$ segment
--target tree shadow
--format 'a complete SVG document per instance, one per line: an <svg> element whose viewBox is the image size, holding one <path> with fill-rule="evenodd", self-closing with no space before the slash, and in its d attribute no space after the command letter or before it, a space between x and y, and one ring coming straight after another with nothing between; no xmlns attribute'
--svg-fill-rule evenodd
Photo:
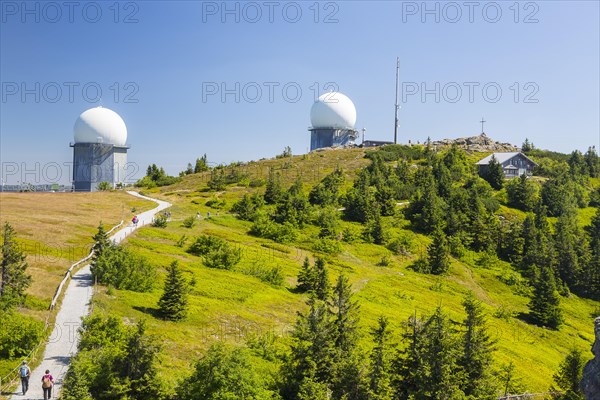
<svg viewBox="0 0 600 400"><path fill-rule="evenodd" d="M515 317L518 319L530 325L537 326L539 326L538 325L533 318L530 313L526 312L520 312L515 315Z"/></svg>
<svg viewBox="0 0 600 400"><path fill-rule="evenodd" d="M157 319L162 319L162 317L158 308L147 307L137 306L133 306L133 309L149 315Z"/></svg>

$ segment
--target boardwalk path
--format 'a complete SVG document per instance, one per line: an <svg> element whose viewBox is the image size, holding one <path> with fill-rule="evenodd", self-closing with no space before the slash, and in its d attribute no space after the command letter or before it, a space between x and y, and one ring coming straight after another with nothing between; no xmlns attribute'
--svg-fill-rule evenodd
<svg viewBox="0 0 600 400"><path fill-rule="evenodd" d="M42 362L31 374L29 391L24 397L21 393L20 382L18 389L12 396L11 400L36 400L43 399L43 394L41 386L41 379L46 369L50 370L56 383L52 394L54 398L58 398L62 387L62 381L67 371L71 357L76 353L79 339L78 329L81 325L82 318L88 314L90 302L93 294L93 282L89 265L87 265L74 274L68 286L60 309L57 315L55 326L45 350ZM170 203L142 196L135 192L127 192L132 195L156 202L158 206L151 210L138 215L139 221L136 228L130 222L115 234L110 238L118 244L138 227L150 224L155 214L171 206Z"/></svg>

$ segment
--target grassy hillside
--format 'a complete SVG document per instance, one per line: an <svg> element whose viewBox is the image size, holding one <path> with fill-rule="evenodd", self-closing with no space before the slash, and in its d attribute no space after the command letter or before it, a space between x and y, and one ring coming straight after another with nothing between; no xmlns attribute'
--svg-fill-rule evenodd
<svg viewBox="0 0 600 400"><path fill-rule="evenodd" d="M146 210L153 208L155 203L140 199L123 192L99 192L97 193L0 193L0 225L9 222L16 231L17 240L27 258L29 266L28 272L32 277L32 284L28 290L25 305L17 310L20 314L27 315L43 322L50 313L48 309L52 298L67 269L76 261L88 255L93 242L92 238L101 220L108 229L123 220L128 221L131 217L133 209ZM16 366L17 360L0 360L0 378Z"/></svg>
<svg viewBox="0 0 600 400"><path fill-rule="evenodd" d="M262 185L271 167L282 173L287 188L300 174L307 190L339 165L343 166L347 185L351 183L358 169L368 164L362 149L325 151L290 158L252 162L235 168L247 175L238 186L229 186L223 192L210 192L206 186L211 172L185 176L182 182L169 187L149 189L146 193L172 202L172 220L165 229L144 227L128 239L127 246L148 257L160 272L160 281L153 292L143 293L101 288L95 299L94 312L121 316L128 321L147 319L149 333L159 335L164 346L161 369L165 378L172 383L188 374L190 365L215 341L243 343L265 333L274 333L284 345L297 313L305 308L306 295L295 293L296 276L305 257L313 257L318 228L307 224L294 242L285 245L247 234L252 224L238 219L227 211L245 193L264 192ZM527 390L533 392L546 391L559 364L571 346L581 348L587 355L593 339L592 316L600 314L600 303L572 296L562 300L566 322L559 332L526 324L519 315L527 312L528 299L517 282L519 275L506 262L486 259L484 255L469 251L460 259L453 259L449 274L439 277L417 273L406 267L425 252L430 239L409 229L409 223L400 215L383 219L393 236L403 234L414 238L412 256L395 256L383 246L358 241L343 244L339 255L325 255L333 282L342 271L349 276L361 308L361 328L367 334L381 315L389 317L398 338L406 319L415 312L420 315L429 313L441 304L455 322L464 319L461 303L467 291L472 291L485 304L492 336L497 340L497 366L513 362ZM189 278L195 282L190 299L191 308L188 319L182 322L166 322L156 317L166 265L177 259ZM202 234L222 237L242 250L242 261L231 271L205 268L200 257L189 255L185 250L195 236ZM255 277L257 270L279 266L285 275L285 285L277 287ZM182 220L201 212L202 218L193 228L182 227ZM362 226L357 223L342 221L342 227L360 234ZM499 212L522 217L523 213L503 205ZM582 209L583 222L588 223L594 209ZM379 266L384 256L392 260L388 266ZM476 160L484 155L473 154L468 159ZM365 334L364 347L372 346Z"/></svg>

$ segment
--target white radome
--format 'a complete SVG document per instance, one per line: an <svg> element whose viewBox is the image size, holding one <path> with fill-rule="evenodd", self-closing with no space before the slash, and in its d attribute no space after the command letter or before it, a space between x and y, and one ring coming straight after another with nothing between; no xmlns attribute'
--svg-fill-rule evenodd
<svg viewBox="0 0 600 400"><path fill-rule="evenodd" d="M125 146L127 139L127 128L122 118L115 112L109 109L100 106L86 110L79 117L75 123L74 128L74 139L75 143L99 143L110 144L118 146Z"/></svg>
<svg viewBox="0 0 600 400"><path fill-rule="evenodd" d="M313 105L310 113L312 128L331 128L354 129L356 121L356 109L352 101L344 94L337 92L332 92L321 95Z"/></svg>

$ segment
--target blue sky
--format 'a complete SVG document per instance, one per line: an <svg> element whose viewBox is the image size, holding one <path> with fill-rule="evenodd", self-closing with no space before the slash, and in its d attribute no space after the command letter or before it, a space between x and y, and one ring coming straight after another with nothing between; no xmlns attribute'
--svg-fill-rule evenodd
<svg viewBox="0 0 600 400"><path fill-rule="evenodd" d="M485 132L494 139L520 145L526 136L541 148L567 152L600 144L600 42L598 1L478 2L347 1L333 2L212 2L186 1L80 2L72 9L64 2L1 2L0 49L0 156L4 181L24 180L36 183L56 181L55 165L62 165L61 182L68 182L73 124L80 113L99 104L96 91L102 90L102 105L119 113L128 126L129 161L140 166L140 176L149 163L157 163L174 175L205 152L212 163L225 163L271 157L290 145L295 155L307 152L309 144L310 108L316 96L334 86L354 100L357 110L357 129L366 128L367 139L393 140L395 57L401 57L401 99L399 143L479 134L481 116L487 120Z"/></svg>

